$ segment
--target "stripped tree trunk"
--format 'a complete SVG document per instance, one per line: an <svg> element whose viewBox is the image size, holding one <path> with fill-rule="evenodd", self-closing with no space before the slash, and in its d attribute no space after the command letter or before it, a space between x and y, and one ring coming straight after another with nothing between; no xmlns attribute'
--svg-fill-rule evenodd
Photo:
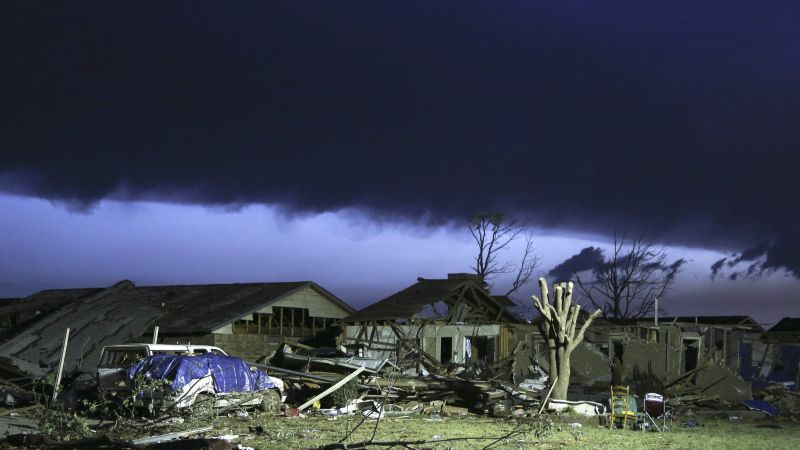
<svg viewBox="0 0 800 450"><path fill-rule="evenodd" d="M580 310L580 305L572 305L573 283L562 283L555 286L552 304L550 300L547 284L545 278L540 278L539 282L541 293L541 298L532 295L535 306L539 312L544 323L541 329L546 332L545 338L548 342L550 359L550 375L551 379L558 375L552 394L553 399L567 399L567 392L570 376L570 360L571 354L584 337L585 331L593 320L602 313L601 309L594 311L584 322L578 330L576 326Z"/></svg>

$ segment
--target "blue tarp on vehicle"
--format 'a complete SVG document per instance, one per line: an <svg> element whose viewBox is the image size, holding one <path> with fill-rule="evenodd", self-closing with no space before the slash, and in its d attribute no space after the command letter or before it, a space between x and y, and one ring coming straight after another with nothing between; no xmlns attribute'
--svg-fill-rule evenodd
<svg viewBox="0 0 800 450"><path fill-rule="evenodd" d="M132 381L141 375L146 381L159 380L166 380L170 381L172 389L177 391L194 380L210 376L213 381L216 393L241 392L256 391L275 388L268 375L260 370L250 371L247 363L240 358L213 354L212 353L194 356L157 354L144 358L125 371Z"/></svg>

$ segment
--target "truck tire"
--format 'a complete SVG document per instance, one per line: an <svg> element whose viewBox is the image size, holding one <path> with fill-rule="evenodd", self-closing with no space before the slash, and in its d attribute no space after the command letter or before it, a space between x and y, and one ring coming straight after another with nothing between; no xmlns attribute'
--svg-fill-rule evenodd
<svg viewBox="0 0 800 450"><path fill-rule="evenodd" d="M258 406L258 410L265 412L276 413L280 411L281 402L280 399L280 394L276 391L272 390L268 390L261 394L261 402Z"/></svg>

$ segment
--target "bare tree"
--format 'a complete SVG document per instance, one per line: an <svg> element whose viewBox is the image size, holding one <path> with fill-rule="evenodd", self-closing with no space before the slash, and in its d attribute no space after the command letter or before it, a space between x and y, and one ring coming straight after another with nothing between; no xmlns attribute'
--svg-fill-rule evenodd
<svg viewBox="0 0 800 450"><path fill-rule="evenodd" d="M483 281L491 289L491 283L498 275L507 274L514 274L514 279L509 289L504 293L507 297L529 282L534 271L538 266L538 259L534 252L532 231L529 226L501 213L480 213L475 215L469 224L470 231L476 243L478 252L475 258L475 263L471 268ZM521 238L525 239L525 248L517 262L500 258L509 250L512 243Z"/></svg>
<svg viewBox="0 0 800 450"><path fill-rule="evenodd" d="M550 301L547 284L545 278L539 278L541 297L532 296L534 305L541 315L540 331L547 342L549 351L550 377L554 382L552 393L552 399L567 399L567 392L571 373L570 366L571 353L583 339L586 330L590 324L602 311L597 309L585 319L579 329L577 327L581 309L579 305L572 305L573 283L562 283L555 286L552 304Z"/></svg>
<svg viewBox="0 0 800 450"><path fill-rule="evenodd" d="M657 299L662 298L670 288L676 275L686 260L680 259L668 264L666 250L662 247L657 247L642 236L627 243L624 236L618 237L615 232L613 253L591 272L591 280L584 280L575 272L575 276L582 291L589 299L594 307L603 311L604 318L641 318L654 313Z"/></svg>

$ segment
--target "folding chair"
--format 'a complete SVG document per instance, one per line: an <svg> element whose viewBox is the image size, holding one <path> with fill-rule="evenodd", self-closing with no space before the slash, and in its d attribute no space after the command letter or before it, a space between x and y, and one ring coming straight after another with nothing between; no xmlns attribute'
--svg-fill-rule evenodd
<svg viewBox="0 0 800 450"><path fill-rule="evenodd" d="M661 432L670 430L672 425L672 415L671 411L667 409L666 401L663 395L655 393L646 393L644 400L644 406L645 414L657 431Z"/></svg>
<svg viewBox="0 0 800 450"><path fill-rule="evenodd" d="M613 429L616 422L621 422L622 429L627 429L629 417L632 425L636 422L636 411L635 402L631 407L631 399L629 386L615 386L611 385L611 396L609 400L610 412L609 428Z"/></svg>

